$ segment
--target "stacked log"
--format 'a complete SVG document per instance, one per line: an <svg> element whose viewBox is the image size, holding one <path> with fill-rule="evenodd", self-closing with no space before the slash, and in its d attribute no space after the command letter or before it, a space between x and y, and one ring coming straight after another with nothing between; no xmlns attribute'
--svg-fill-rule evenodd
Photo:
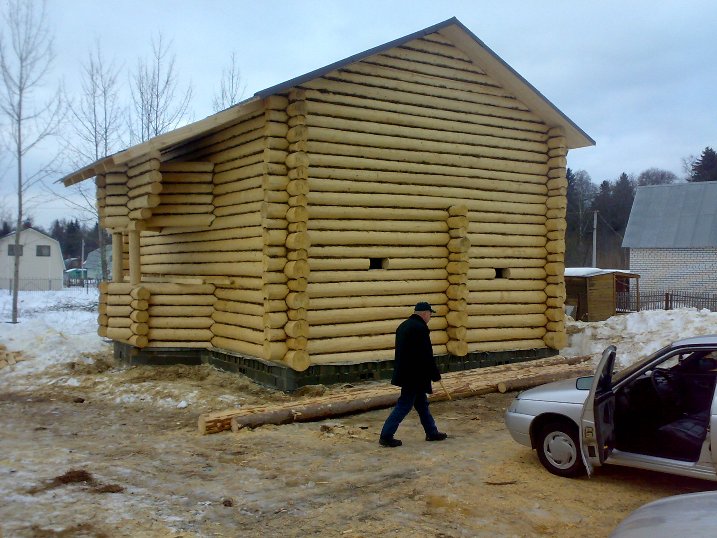
<svg viewBox="0 0 717 538"><path fill-rule="evenodd" d="M147 347L149 327L147 322L149 317L147 312L149 305L150 292L145 286L138 286L128 283L111 282L106 284L107 295L106 308L107 324L106 337L116 341L124 342L139 348Z"/></svg>
<svg viewBox="0 0 717 538"><path fill-rule="evenodd" d="M214 163L209 161L173 161L160 164L156 176L162 180L154 185L151 192L156 196L158 201L146 223L147 228L204 228L209 227L215 218L214 214L213 175Z"/></svg>
<svg viewBox="0 0 717 538"><path fill-rule="evenodd" d="M163 180L160 205L154 211L158 213L147 222L155 231L143 231L141 241L142 270L144 274L171 277L188 277L231 280L227 288L260 290L262 271L262 239L260 209L262 196L262 167L263 149L259 148L259 142L263 144L264 116L254 113L234 124L200 139L196 139L164 153L161 168Z"/></svg>
<svg viewBox="0 0 717 538"><path fill-rule="evenodd" d="M107 337L108 321L108 283L104 281L101 281L98 286L99 293L98 306L98 316L97 320L98 324L98 335L102 337ZM129 312L124 311L121 313L129 314Z"/></svg>
<svg viewBox="0 0 717 538"><path fill-rule="evenodd" d="M207 348L211 347L214 306L216 301L214 284L200 284L147 282L142 284L142 288L147 290L146 311L133 311L130 317L138 323L146 323L147 331L148 347L156 347Z"/></svg>
<svg viewBox="0 0 717 538"><path fill-rule="evenodd" d="M310 271L308 260L308 249L310 245L307 223L308 219L307 203L309 190L309 160L306 150L308 141L307 137L305 107L305 91L298 89L290 91L287 109L290 129L287 134L289 145L286 161L288 180L285 191L289 196L286 217L288 223L285 244L287 256L287 262L284 267L284 274L287 278L285 299L286 311L286 319L283 329L286 350L283 359L294 370L303 371L310 365L308 348L309 326L307 319L308 297L306 293Z"/></svg>
<svg viewBox="0 0 717 538"><path fill-rule="evenodd" d="M128 216L131 221L140 221L144 227L144 222L152 216L153 210L160 202L159 194L162 188L161 173L159 172L160 160L160 152L151 152L127 163L127 180L128 198L127 202Z"/></svg>
<svg viewBox="0 0 717 538"><path fill-rule="evenodd" d="M448 208L448 217L447 222L450 239L447 246L450 252L448 256L449 261L446 267L449 285L446 291L448 299L447 305L449 311L446 317L448 338L447 347L448 352L456 356L465 356L468 352L466 337L467 332L466 325L468 317L466 310L468 290L469 250L470 243L467 237L468 220L466 207L461 205L455 205Z"/></svg>
<svg viewBox="0 0 717 538"><path fill-rule="evenodd" d="M129 197L129 189L127 185L128 178L124 171L115 171L97 177L97 187L98 213L100 226L109 229L126 229L130 222L128 205Z"/></svg>
<svg viewBox="0 0 717 538"><path fill-rule="evenodd" d="M566 296L564 276L564 264L567 197L567 180L565 174L566 170L567 144L562 129L554 128L548 132L549 137L548 142L549 167L547 184L548 190L548 198L546 216L547 240L546 248L548 252L545 264L547 305L546 314L548 320L546 324L546 333L543 338L547 346L554 349L559 349L567 345L567 337L564 324L564 311L563 307Z"/></svg>
<svg viewBox="0 0 717 538"><path fill-rule="evenodd" d="M276 361L283 361L287 351L286 336L284 329L287 319L285 298L289 292L284 268L287 262L286 239L288 235L288 223L286 216L289 209L287 187L288 181L288 168L285 163L288 154L286 136L288 130L286 108L289 101L284 97L272 97L265 100L265 109L264 116L265 124L262 185L263 189L263 197L261 209L261 222L263 233L263 243L261 251L263 270L259 301L262 307L257 326L258 331L256 344L261 348L257 356Z"/></svg>
<svg viewBox="0 0 717 538"><path fill-rule="evenodd" d="M545 279L534 273L517 271L507 279L502 273L509 269L544 268L546 260L547 141L545 124L442 37L434 34L389 50L304 83L306 146L309 157L309 259L310 335L308 343L312 363L337 362L390 358L397 318L391 309L375 308L373 321L344 314L348 299L372 299L375 307L403 305L405 309L419 300L428 300L438 305L431 331L435 352L462 355L472 351L545 348ZM517 315L486 324L493 315L478 313L485 304L517 306L538 315L528 318ZM466 222L445 211L448 206L464 206ZM324 308L347 325L332 323L320 313Z"/></svg>

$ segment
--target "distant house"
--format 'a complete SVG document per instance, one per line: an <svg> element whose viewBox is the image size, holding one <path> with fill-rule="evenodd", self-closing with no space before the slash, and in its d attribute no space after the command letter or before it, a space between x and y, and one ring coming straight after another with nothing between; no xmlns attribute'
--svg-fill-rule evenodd
<svg viewBox="0 0 717 538"><path fill-rule="evenodd" d="M53 290L62 289L64 265L60 245L58 241L32 228L28 228L21 231L19 252L20 260L20 290ZM15 231L0 239L0 289L11 289L14 270L15 242Z"/></svg>
<svg viewBox="0 0 717 538"><path fill-rule="evenodd" d="M87 273L87 278L96 280L100 280L102 276L100 254L100 249L95 249L88 254L84 263L84 267ZM106 245L105 250L108 276L111 280L112 256L112 245Z"/></svg>
<svg viewBox="0 0 717 538"><path fill-rule="evenodd" d="M641 291L687 291L705 293L717 293L717 182L700 182L638 187L622 246L629 249L630 271L640 274Z"/></svg>

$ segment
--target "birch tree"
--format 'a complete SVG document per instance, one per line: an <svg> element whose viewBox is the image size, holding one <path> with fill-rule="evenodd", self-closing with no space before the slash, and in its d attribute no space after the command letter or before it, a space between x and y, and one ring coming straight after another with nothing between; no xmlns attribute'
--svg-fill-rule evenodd
<svg viewBox="0 0 717 538"><path fill-rule="evenodd" d="M89 53L87 60L82 64L80 97L70 107L74 137L71 148L76 160L75 167L79 167L98 160L109 155L122 146L125 130L125 109L120 104L118 95L119 89L119 70L113 61L106 62L98 43L96 49ZM80 182L75 187L76 198L60 196L83 213L89 215L92 221L99 223L99 217L96 202L96 186L87 182ZM108 266L105 248L105 232L98 225L98 243L99 247L102 279L108 280Z"/></svg>
<svg viewBox="0 0 717 538"><path fill-rule="evenodd" d="M38 7L38 3L19 0L7 0L2 13L3 31L0 35L0 74L2 81L0 92L0 109L7 121L6 131L8 146L16 163L17 206L13 277L12 322L17 324L21 244L21 234L23 222L23 193L43 179L42 171L27 175L24 165L26 156L44 140L56 134L63 117L64 109L60 88L43 103L39 103L38 96L49 75L54 58L52 37L48 29L44 3Z"/></svg>
<svg viewBox="0 0 717 538"><path fill-rule="evenodd" d="M152 56L149 62L140 59L135 71L130 77L131 98L133 108L130 123L130 136L132 144L142 142L176 128L190 117L189 106L193 91L191 85L181 88L175 63L177 57L170 51L171 43L166 44L161 33L156 40L152 39Z"/></svg>
<svg viewBox="0 0 717 538"><path fill-rule="evenodd" d="M212 103L213 111L218 112L232 106L241 100L246 87L242 84L242 78L237 59L236 53L232 52L230 58L230 65L223 70L218 91L214 95Z"/></svg>

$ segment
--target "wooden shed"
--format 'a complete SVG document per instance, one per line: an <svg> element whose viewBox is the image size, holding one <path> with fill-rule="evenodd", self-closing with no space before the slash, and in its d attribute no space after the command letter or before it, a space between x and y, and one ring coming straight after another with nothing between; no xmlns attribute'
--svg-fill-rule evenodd
<svg viewBox="0 0 717 538"><path fill-rule="evenodd" d="M565 304L573 318L580 321L601 321L617 314L632 311L639 311L639 275L628 271L607 269L589 268L565 268L566 297Z"/></svg>
<svg viewBox="0 0 717 538"><path fill-rule="evenodd" d="M472 367L494 355L505 361L550 355L566 343L563 321L567 149L593 145L592 140L455 18L262 91L231 108L98 161L63 178L66 186L95 176L102 226L112 231L113 281L101 290L100 333L118 342L118 354L200 350L204 359L283 387L346 377L374 377L390 371L396 327L420 299L431 302L438 312L431 321L433 349L447 369Z"/></svg>

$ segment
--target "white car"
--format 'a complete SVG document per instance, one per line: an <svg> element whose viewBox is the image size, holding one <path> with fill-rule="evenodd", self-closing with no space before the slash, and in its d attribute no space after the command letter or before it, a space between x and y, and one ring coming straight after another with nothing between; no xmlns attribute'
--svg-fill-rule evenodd
<svg viewBox="0 0 717 538"><path fill-rule="evenodd" d="M717 448L714 454L711 446L717 447L717 403L715 399L715 382L717 378L717 335L685 339L675 342L620 371L613 372L617 348L609 346L604 352L594 376L551 383L519 393L506 411L505 421L510 434L517 442L537 450L538 456L545 468L556 475L571 477L592 473L595 466L615 464L717 481Z"/></svg>
<svg viewBox="0 0 717 538"><path fill-rule="evenodd" d="M717 503L717 492L713 491L677 495L651 502L640 507L626 517L615 529L609 538L673 538L682 534L688 534L692 537L713 537L717 532L717 514L715 510Z"/></svg>

